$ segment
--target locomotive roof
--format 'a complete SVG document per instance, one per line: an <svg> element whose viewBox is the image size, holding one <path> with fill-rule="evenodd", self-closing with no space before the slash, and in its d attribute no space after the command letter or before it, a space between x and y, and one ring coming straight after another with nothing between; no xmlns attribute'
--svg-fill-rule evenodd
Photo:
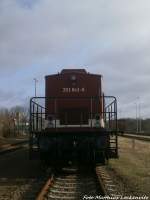
<svg viewBox="0 0 150 200"><path fill-rule="evenodd" d="M60 74L60 75L67 74L77 73L78 74L87 74L97 76L103 76L99 74L92 74L88 72L84 69L62 69L60 73L57 74L47 75L44 77L55 76L56 76Z"/></svg>
<svg viewBox="0 0 150 200"><path fill-rule="evenodd" d="M72 73L78 73L87 74L86 70L84 69L63 69L61 72L61 74Z"/></svg>

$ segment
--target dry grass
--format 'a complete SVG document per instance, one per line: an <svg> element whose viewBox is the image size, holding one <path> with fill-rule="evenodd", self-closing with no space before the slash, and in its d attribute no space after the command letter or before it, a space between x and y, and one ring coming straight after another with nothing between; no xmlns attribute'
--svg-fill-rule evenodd
<svg viewBox="0 0 150 200"><path fill-rule="evenodd" d="M139 140L120 137L119 138L119 157L121 157L117 160L111 160L108 166L111 171L117 178L123 181L126 188L125 190L131 195L139 195L144 194L150 197L150 142L139 141Z"/></svg>

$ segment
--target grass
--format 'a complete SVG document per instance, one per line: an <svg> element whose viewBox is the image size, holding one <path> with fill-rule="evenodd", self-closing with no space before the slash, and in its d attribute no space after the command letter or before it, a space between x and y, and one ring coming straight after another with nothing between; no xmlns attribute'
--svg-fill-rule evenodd
<svg viewBox="0 0 150 200"><path fill-rule="evenodd" d="M150 197L150 142L139 141L135 139L131 139L120 137L119 138L119 159L117 160L112 160L110 161L108 167L112 174L113 173L115 178L122 181L124 184L125 190L128 194L133 195L146 195Z"/></svg>

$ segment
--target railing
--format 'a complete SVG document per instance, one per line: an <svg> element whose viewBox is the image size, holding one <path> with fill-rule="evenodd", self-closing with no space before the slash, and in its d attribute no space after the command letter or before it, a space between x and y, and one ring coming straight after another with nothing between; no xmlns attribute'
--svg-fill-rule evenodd
<svg viewBox="0 0 150 200"><path fill-rule="evenodd" d="M53 131L58 130L61 128L80 127L81 129L84 127L91 129L89 128L96 128L103 127L102 124L103 124L106 131L110 132L109 137L109 146L108 150L110 159L111 158L117 158L118 156L118 150L117 129L117 102L115 97L111 96L102 96L104 97L81 98L76 98L77 101L81 99L85 99L89 101L89 103L90 111L87 113L81 112L79 117L78 124L72 124L68 123L68 117L66 113L65 117L65 121L61 124L59 120L58 122L60 112L58 114L56 107L57 109L56 103L58 99L60 100L65 98L37 97L33 97L30 101L30 144L29 142L30 148L29 147L30 151L30 155L32 159L36 159L37 156L38 158L39 153L38 136L48 128L45 126L45 122L48 121L47 119L49 115L54 117L51 120L52 124L49 124L49 128L53 128ZM44 107L46 103L51 100L55 101L54 102L54 111L56 111L52 113L48 113L48 110ZM98 107L98 105L103 105L99 103L102 99L103 98L103 103L104 103L102 112L100 112L100 107ZM94 102L99 102L95 105L97 105L97 110L96 111L94 107L93 109ZM86 120L83 120L84 114L86 115ZM100 120L104 122L102 123L98 123L96 122L100 122ZM67 98L68 102L69 98Z"/></svg>
<svg viewBox="0 0 150 200"><path fill-rule="evenodd" d="M106 105L105 106L104 116L105 126L108 130L117 131L117 101L115 97L113 97L113 101ZM105 99L110 98L106 96Z"/></svg>
<svg viewBox="0 0 150 200"><path fill-rule="evenodd" d="M104 127L108 130L116 131L117 129L117 102L115 97L111 96L104 96L104 97L100 97L78 98L65 98L59 97L61 98L47 97L33 97L30 101L30 133L40 132L46 128L50 127L53 128L74 127L92 127L90 128L97 127L103 127L104 123ZM90 109L90 111L88 112L81 111L77 124L72 124L68 123L69 119L68 120L69 117L67 113L65 115L65 120L62 124L59 120L60 114L55 107L53 114L48 112L45 107L45 102L52 101L57 102L55 101L59 99L59 100L64 99L62 100L67 99L67 100L72 99L76 101L78 103L81 99L89 101ZM100 107L98 107L99 106L102 99L103 98L105 103L104 108L102 112L100 112ZM97 107L96 111L93 108L94 102ZM46 122L50 124L46 127ZM49 121L48 118L50 116L52 117ZM99 120L100 124L98 126L98 122ZM83 120L84 116L86 116L85 119L84 118ZM56 108L56 103L55 106Z"/></svg>

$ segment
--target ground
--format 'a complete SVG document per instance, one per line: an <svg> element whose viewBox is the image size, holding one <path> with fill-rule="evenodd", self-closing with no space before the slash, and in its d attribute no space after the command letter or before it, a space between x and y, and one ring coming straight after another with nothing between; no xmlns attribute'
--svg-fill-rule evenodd
<svg viewBox="0 0 150 200"><path fill-rule="evenodd" d="M108 167L110 171L113 175L116 181L119 183L123 182L123 184L120 184L121 190L130 195L146 195L150 197L150 142L147 142L134 139L130 139L121 137L119 137L119 159L110 161Z"/></svg>

